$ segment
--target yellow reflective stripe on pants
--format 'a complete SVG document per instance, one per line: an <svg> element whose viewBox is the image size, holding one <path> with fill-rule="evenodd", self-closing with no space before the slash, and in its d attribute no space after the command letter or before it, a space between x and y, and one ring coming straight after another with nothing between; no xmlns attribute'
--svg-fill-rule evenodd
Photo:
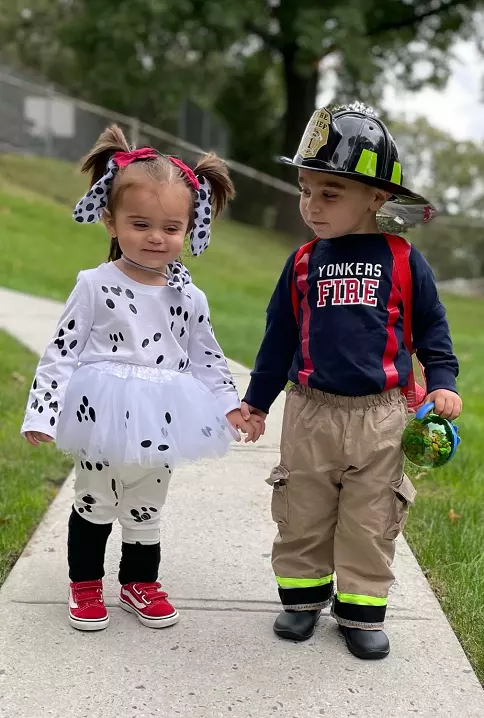
<svg viewBox="0 0 484 718"><path fill-rule="evenodd" d="M338 592L337 595L338 600L342 603L347 603L356 605L369 606L386 606L388 602L387 598L378 597L374 597L366 595L348 594Z"/></svg>
<svg viewBox="0 0 484 718"><path fill-rule="evenodd" d="M293 578L289 578L277 576L275 577L277 582L280 587L285 589L298 588L309 588L321 586L329 584L333 581L333 575L327 576L315 579Z"/></svg>

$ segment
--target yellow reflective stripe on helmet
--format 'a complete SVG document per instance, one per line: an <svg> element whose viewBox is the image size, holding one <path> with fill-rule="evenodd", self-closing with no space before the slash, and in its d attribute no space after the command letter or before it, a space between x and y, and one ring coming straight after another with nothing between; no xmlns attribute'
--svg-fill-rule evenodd
<svg viewBox="0 0 484 718"><path fill-rule="evenodd" d="M338 600L342 603L346 603L358 605L373 606L386 606L388 602L388 598L374 597L366 595L346 594L337 592L337 596Z"/></svg>
<svg viewBox="0 0 484 718"><path fill-rule="evenodd" d="M395 183L396 184L401 184L402 176L402 171L401 164L398 162L394 162L392 174L391 178L391 182Z"/></svg>
<svg viewBox="0 0 484 718"><path fill-rule="evenodd" d="M275 577L278 584L281 588L289 589L294 588L308 588L317 587L329 584L333 581L333 575L329 575L321 578L315 579L293 578L286 578L278 576Z"/></svg>
<svg viewBox="0 0 484 718"><path fill-rule="evenodd" d="M365 148L362 151L356 167L355 171L368 176L372 177L376 177L377 165L377 154L374 152Z"/></svg>

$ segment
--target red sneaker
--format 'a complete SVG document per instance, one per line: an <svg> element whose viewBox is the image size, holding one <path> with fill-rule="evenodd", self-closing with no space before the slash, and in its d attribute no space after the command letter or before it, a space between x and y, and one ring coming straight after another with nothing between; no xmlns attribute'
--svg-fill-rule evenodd
<svg viewBox="0 0 484 718"><path fill-rule="evenodd" d="M89 631L101 630L107 627L109 623L109 617L104 603L102 580L93 580L95 581L75 582L71 582L69 589L69 624L78 630Z"/></svg>
<svg viewBox="0 0 484 718"><path fill-rule="evenodd" d="M122 586L120 594L120 604L123 609L137 615L139 620L143 625L155 628L161 628L172 625L178 622L179 615L175 608L167 601L168 594L162 590L160 583L153 582L151 583L131 583Z"/></svg>

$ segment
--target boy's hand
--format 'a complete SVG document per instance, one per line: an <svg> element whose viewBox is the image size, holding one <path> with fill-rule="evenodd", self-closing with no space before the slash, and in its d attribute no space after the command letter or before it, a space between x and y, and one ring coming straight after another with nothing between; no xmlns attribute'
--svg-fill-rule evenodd
<svg viewBox="0 0 484 718"><path fill-rule="evenodd" d="M246 434L245 443L257 441L265 429L264 421L259 417L249 417L249 420L245 420L242 415L241 410L237 409L230 412L225 416L235 430L238 432L239 430ZM236 441L240 441L240 437Z"/></svg>
<svg viewBox="0 0 484 718"><path fill-rule="evenodd" d="M260 437L260 436L265 434L265 422L261 415L252 414L250 417L249 422L254 428L254 434L251 440L255 443Z"/></svg>
<svg viewBox="0 0 484 718"><path fill-rule="evenodd" d="M50 443L53 441L53 437L50 436L41 432L30 431L25 432L25 437L30 444L36 447L40 443Z"/></svg>
<svg viewBox="0 0 484 718"><path fill-rule="evenodd" d="M250 405L243 401L241 405L241 413L244 420L249 421L251 417L257 416L261 418L264 422L268 415L268 414Z"/></svg>
<svg viewBox="0 0 484 718"><path fill-rule="evenodd" d="M452 391L445 389L437 389L426 396L424 403L431 402L435 403L435 413L446 419L454 420L459 416L462 410L462 401L459 395Z"/></svg>

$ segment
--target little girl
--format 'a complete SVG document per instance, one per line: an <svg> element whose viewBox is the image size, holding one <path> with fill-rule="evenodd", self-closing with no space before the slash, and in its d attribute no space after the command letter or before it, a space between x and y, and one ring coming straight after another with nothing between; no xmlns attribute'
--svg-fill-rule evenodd
<svg viewBox="0 0 484 718"><path fill-rule="evenodd" d="M209 246L212 201L216 215L235 194L224 164L213 154L203 156L193 171L177 158L162 155L150 147L131 151L121 130L116 125L104 131L83 162L82 171L91 173L92 187L75 207L74 218L78 223L92 223L102 218L112 241L109 262L80 273L53 337L38 365L21 431L32 445L55 440L59 448L75 457L75 501L69 521L68 556L70 582L69 621L74 628L90 631L104 629L109 621L102 594L106 543L116 517L122 526L122 551L119 573L121 607L137 615L142 624L158 629L178 622L178 614L157 581L160 558L160 517L173 467L183 459L193 460L226 452L232 437L240 440L238 428L247 434L246 441L259 439L263 424L241 419L239 398L223 354L214 336L205 294L192 283L188 271L178 260L188 232L193 255L198 255Z"/></svg>

